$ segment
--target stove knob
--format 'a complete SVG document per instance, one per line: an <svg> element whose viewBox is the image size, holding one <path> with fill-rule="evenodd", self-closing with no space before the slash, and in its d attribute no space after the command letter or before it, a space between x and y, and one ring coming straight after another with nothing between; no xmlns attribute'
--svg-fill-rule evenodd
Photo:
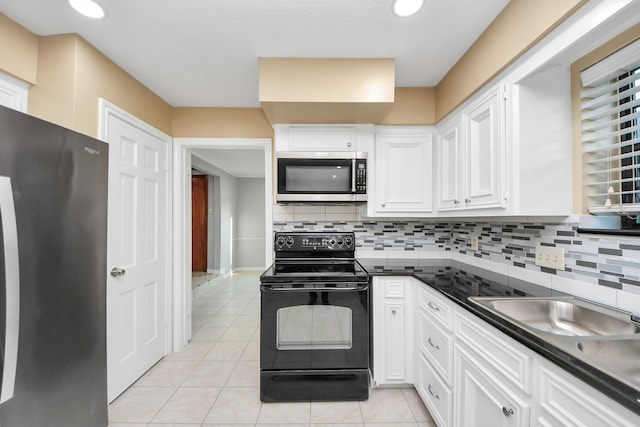
<svg viewBox="0 0 640 427"><path fill-rule="evenodd" d="M351 247L353 243L352 238L348 236L349 237L346 237L344 242L347 247Z"/></svg>
<svg viewBox="0 0 640 427"><path fill-rule="evenodd" d="M281 248L282 247L284 246L285 242L285 238L283 236L279 236L276 242L277 246Z"/></svg>
<svg viewBox="0 0 640 427"><path fill-rule="evenodd" d="M342 246L344 242L341 238L338 238L337 242L338 246Z"/></svg>
<svg viewBox="0 0 640 427"><path fill-rule="evenodd" d="M294 241L292 237L290 236L286 238L286 245L290 247L291 246L293 245Z"/></svg>
<svg viewBox="0 0 640 427"><path fill-rule="evenodd" d="M330 247L331 246L335 246L336 242L336 240L332 238L329 242Z"/></svg>

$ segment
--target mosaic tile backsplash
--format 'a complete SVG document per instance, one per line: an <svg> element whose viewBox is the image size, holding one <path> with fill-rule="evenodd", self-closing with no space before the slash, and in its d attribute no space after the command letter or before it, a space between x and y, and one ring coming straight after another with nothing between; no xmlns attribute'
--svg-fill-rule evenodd
<svg viewBox="0 0 640 427"><path fill-rule="evenodd" d="M640 238L577 233L578 223L569 221L547 222L489 222L449 221L445 222L413 221L309 221L274 221L274 231L306 230L311 231L342 230L354 230L358 249L380 251L453 251L515 266L640 294ZM542 268L535 265L535 248L537 244L561 247L565 249L565 270ZM479 250L471 250L471 235L479 235Z"/></svg>

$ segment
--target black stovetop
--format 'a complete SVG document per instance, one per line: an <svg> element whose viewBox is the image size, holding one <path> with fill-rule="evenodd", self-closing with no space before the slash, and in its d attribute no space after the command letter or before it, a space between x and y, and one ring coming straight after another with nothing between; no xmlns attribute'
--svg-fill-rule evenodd
<svg viewBox="0 0 640 427"><path fill-rule="evenodd" d="M260 277L261 283L270 283L296 281L364 282L368 281L368 274L357 261L350 259L297 259L293 260L278 260L271 265Z"/></svg>

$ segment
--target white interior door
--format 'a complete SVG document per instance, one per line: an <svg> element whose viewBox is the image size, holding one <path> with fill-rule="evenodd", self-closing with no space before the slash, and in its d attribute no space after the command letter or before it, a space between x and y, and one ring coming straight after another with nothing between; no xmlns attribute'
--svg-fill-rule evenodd
<svg viewBox="0 0 640 427"><path fill-rule="evenodd" d="M166 279L167 179L168 173L166 166L167 142L115 116L107 116L105 126L110 152L109 185L108 254L107 305L107 327L108 395L111 402L154 364L165 355L168 323L166 315Z"/></svg>

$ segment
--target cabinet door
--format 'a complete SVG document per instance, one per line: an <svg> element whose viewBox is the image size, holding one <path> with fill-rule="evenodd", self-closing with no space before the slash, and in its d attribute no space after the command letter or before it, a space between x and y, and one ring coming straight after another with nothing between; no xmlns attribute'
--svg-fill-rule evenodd
<svg viewBox="0 0 640 427"><path fill-rule="evenodd" d="M465 207L473 208L500 207L505 207L505 198L503 194L505 172L503 125L504 127L501 90L497 90L492 92L467 113L467 130L466 147L467 155Z"/></svg>
<svg viewBox="0 0 640 427"><path fill-rule="evenodd" d="M432 143L430 135L378 135L376 143L376 160L378 171L376 179L377 199L376 211L383 213L424 212L430 212L432 208Z"/></svg>
<svg viewBox="0 0 640 427"><path fill-rule="evenodd" d="M376 385L395 384L411 382L411 368L407 362L409 355L408 347L412 344L410 333L407 323L411 310L407 310L407 304L405 300L409 292L407 279L401 277L374 277L372 288L373 332L373 380Z"/></svg>
<svg viewBox="0 0 640 427"><path fill-rule="evenodd" d="M456 345L455 353L456 373L456 383L454 389L454 408L458 408L454 413L454 425L458 427L523 427L529 425L530 417L530 405L518 396L516 392L508 388L492 371L482 367L482 365L471 352L461 346Z"/></svg>
<svg viewBox="0 0 640 427"><path fill-rule="evenodd" d="M540 373L538 377L540 388L539 400L540 404L539 412L537 416L538 425L586 426L619 427L631 427L640 425L640 417L630 412L591 387L587 386L578 379L549 362L543 361L540 368Z"/></svg>
<svg viewBox="0 0 640 427"><path fill-rule="evenodd" d="M437 209L445 211L459 209L463 206L462 201L464 197L462 190L463 168L462 166L464 162L463 154L461 124L461 120L457 120L443 129L439 137L437 169L438 173L438 186Z"/></svg>
<svg viewBox="0 0 640 427"><path fill-rule="evenodd" d="M356 133L354 129L338 127L336 128L320 128L310 127L308 128L291 128L289 131L289 150L292 151L356 151Z"/></svg>
<svg viewBox="0 0 640 427"><path fill-rule="evenodd" d="M384 334L385 338L383 343L385 355L385 372L384 379L388 382L402 382L406 379L405 370L405 322L405 310L404 303L399 301L384 302L384 315L385 319L384 326Z"/></svg>

